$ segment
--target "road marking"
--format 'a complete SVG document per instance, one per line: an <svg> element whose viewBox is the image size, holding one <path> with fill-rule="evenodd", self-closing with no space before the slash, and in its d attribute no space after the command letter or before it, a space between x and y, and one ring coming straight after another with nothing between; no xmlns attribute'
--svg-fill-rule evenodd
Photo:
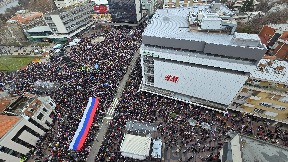
<svg viewBox="0 0 288 162"><path fill-rule="evenodd" d="M107 114L108 115L109 115L113 116L116 106L118 105L119 101L117 98L114 98L112 104L111 102L111 107L108 109Z"/></svg>

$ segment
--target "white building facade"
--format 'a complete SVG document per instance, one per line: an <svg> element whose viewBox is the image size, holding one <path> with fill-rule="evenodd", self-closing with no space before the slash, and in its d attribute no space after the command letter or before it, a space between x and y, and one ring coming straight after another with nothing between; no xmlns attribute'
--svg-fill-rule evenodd
<svg viewBox="0 0 288 162"><path fill-rule="evenodd" d="M40 136L42 136L49 130L53 120L53 116L55 116L55 109L56 105L54 101L50 97L46 96L47 97L40 97L33 99L29 100L33 102L28 103L28 106L24 107L21 111L15 110L17 111L8 113L9 108L3 112L6 114L12 115L15 113L20 112L20 114L16 114L19 116L19 121L15 125L10 128L0 140L0 161L3 160L9 162L13 162L20 161L22 157L26 155L31 149L35 148L37 142Z"/></svg>
<svg viewBox="0 0 288 162"><path fill-rule="evenodd" d="M10 131L5 134L0 140L0 160L3 160L9 162L20 161L22 157L28 153L36 144L37 140L39 140L39 137L45 134L45 131L44 131L30 122L24 118L21 118Z"/></svg>
<svg viewBox="0 0 288 162"><path fill-rule="evenodd" d="M87 3L82 3L72 8L61 9L44 15L44 20L45 18L46 23L54 34L56 36L64 37L69 38L80 32L86 28L92 25L92 19L91 15L93 12L93 8L94 2L91 2Z"/></svg>
<svg viewBox="0 0 288 162"><path fill-rule="evenodd" d="M234 97L240 90L243 85L248 78L251 71L255 70L257 62L260 60L267 50L265 46L261 44L260 39L257 35L233 32L233 24L229 31L221 26L223 26L222 20L233 21L231 11L224 6L217 4L217 11L213 11L213 4L207 5L197 5L190 7L157 10L144 32L142 36L142 45L140 49L142 70L142 79L141 90L172 98L186 102L199 104L206 106L225 109L231 103ZM219 15L215 19L207 18L205 24L212 24L204 29L202 18L209 14ZM193 27L191 24L189 16L191 14L198 19L193 20ZM218 27L213 23L217 18L221 24ZM210 33L214 30L218 32Z"/></svg>

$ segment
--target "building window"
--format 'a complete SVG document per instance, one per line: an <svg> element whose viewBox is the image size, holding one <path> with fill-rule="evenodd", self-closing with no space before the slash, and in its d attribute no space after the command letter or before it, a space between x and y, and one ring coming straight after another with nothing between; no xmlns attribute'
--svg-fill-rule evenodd
<svg viewBox="0 0 288 162"><path fill-rule="evenodd" d="M49 105L54 106L52 102L49 102Z"/></svg>
<svg viewBox="0 0 288 162"><path fill-rule="evenodd" d="M45 132L49 131L48 130L48 129L44 127L33 119L31 118L30 117L28 121L30 122Z"/></svg>
<svg viewBox="0 0 288 162"><path fill-rule="evenodd" d="M45 17L45 20L52 20L52 18L50 17Z"/></svg>
<svg viewBox="0 0 288 162"><path fill-rule="evenodd" d="M24 157L24 154L22 154L16 151L11 149L4 146L0 146L0 152L6 153L19 158ZM5 160L0 159L0 162L3 162L1 161L5 162L3 161Z"/></svg>
<svg viewBox="0 0 288 162"><path fill-rule="evenodd" d="M27 126L26 125L22 127L16 134L12 139L12 141L30 149L34 148L34 146L26 142L19 138L19 136L24 132L22 131L26 131L28 132L36 137L40 137L41 135L37 132L33 130Z"/></svg>
<svg viewBox="0 0 288 162"><path fill-rule="evenodd" d="M37 117L38 120L42 120L42 119L44 116L41 112Z"/></svg>
<svg viewBox="0 0 288 162"><path fill-rule="evenodd" d="M57 29L55 28L51 28L52 31L57 32Z"/></svg>
<svg viewBox="0 0 288 162"><path fill-rule="evenodd" d="M150 83L154 83L154 77L152 76L148 76L147 79L148 82Z"/></svg>

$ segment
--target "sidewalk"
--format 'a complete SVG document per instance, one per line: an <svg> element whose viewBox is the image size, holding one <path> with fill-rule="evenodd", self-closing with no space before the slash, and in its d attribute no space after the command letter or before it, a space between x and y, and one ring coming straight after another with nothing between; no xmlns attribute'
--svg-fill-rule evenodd
<svg viewBox="0 0 288 162"><path fill-rule="evenodd" d="M31 45L27 47L21 47L23 48L18 47L10 46L12 47L8 46L0 46L0 56L11 55L17 55L34 56L40 56L43 54L35 54L34 52L36 49L40 51L42 49L45 49L45 51L51 51L49 50L53 49L53 44L49 45L51 46L43 47L34 47L34 45ZM38 52L40 53L42 52Z"/></svg>
<svg viewBox="0 0 288 162"><path fill-rule="evenodd" d="M103 141L109 125L108 125L111 120L112 120L113 115L109 114L106 114L106 116L103 120L103 121L102 125L101 125L98 133L94 140L91 151L87 158L87 160L88 162L92 162L94 161L96 156L98 153ZM136 62L140 55L140 51L138 50L134 55L129 67L121 82L118 88L117 93L115 98L119 100L121 97L127 81L128 81L130 75L136 63ZM109 110L106 111L109 112Z"/></svg>

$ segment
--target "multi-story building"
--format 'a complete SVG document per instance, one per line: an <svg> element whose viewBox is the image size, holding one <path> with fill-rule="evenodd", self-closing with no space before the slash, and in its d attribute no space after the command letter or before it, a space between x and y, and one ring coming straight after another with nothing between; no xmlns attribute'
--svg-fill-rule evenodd
<svg viewBox="0 0 288 162"><path fill-rule="evenodd" d="M141 6L141 1L139 0L108 0L109 6L109 13L110 13L112 18L112 22L117 23L127 23L136 24L140 21L142 17Z"/></svg>
<svg viewBox="0 0 288 162"><path fill-rule="evenodd" d="M255 18L260 18L258 17L262 16L266 14L261 11L256 11L254 12L243 12L242 14L242 12L235 15L232 17L238 22L245 23L254 19Z"/></svg>
<svg viewBox="0 0 288 162"><path fill-rule="evenodd" d="M95 3L94 10L95 13L92 15L94 19L97 23L106 23L106 25L113 25L117 26L118 25L136 26L143 21L149 16L153 14L156 9L156 4L157 6L156 0L94 0Z"/></svg>
<svg viewBox="0 0 288 162"><path fill-rule="evenodd" d="M263 43L266 44L268 49L269 49L269 53L267 54L274 55L279 59L288 61L288 24L272 24L263 26L259 34L259 35Z"/></svg>
<svg viewBox="0 0 288 162"><path fill-rule="evenodd" d="M86 3L78 3L74 5L51 12L44 15L44 18L47 24L50 28L54 35L51 35L50 38L70 38L93 24L91 15L93 12L93 8L94 2L88 2Z"/></svg>
<svg viewBox="0 0 288 162"><path fill-rule="evenodd" d="M237 23L232 19L233 13L227 7L218 3L211 3L213 4L195 5L190 7L161 9L157 10L144 32L142 38L141 54L142 74L142 79L141 90L173 98L187 102L215 108L227 108L250 75L250 72L255 70L257 64L261 59L267 50L261 42L257 34L234 33Z"/></svg>
<svg viewBox="0 0 288 162"><path fill-rule="evenodd" d="M31 149L35 148L36 143L40 136L44 135L49 129L53 119L52 118L55 114L54 110L56 105L52 99L48 96L44 97L37 97L30 95L24 95L16 99L7 107L4 110L0 116L0 123L1 121L0 130L0 161L20 161L22 157L28 153Z"/></svg>
<svg viewBox="0 0 288 162"><path fill-rule="evenodd" d="M32 28L28 30L24 30L25 35L26 35L29 40L29 41L34 42L40 42L49 40L49 36L53 34L51 30L48 26L38 26L33 28Z"/></svg>
<svg viewBox="0 0 288 162"><path fill-rule="evenodd" d="M254 114L254 115L285 123L288 123L288 63L285 61L274 60L266 59L262 59L258 64L256 69L250 73L250 77L245 83L238 94L237 94L229 108L238 111Z"/></svg>

